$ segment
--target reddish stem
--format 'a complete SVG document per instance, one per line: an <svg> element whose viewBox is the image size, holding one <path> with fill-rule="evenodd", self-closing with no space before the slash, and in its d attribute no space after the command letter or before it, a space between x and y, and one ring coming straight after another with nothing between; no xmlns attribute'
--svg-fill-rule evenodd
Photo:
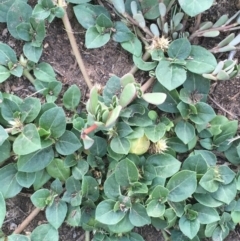
<svg viewBox="0 0 240 241"><path fill-rule="evenodd" d="M81 134L81 138L84 139L85 139L86 135L87 135L99 127L98 126L97 124L94 124L84 130L83 131Z"/></svg>

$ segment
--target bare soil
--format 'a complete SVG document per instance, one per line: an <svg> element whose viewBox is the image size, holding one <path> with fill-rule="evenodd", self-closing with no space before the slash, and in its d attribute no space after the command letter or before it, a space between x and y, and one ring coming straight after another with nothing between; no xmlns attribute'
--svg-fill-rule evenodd
<svg viewBox="0 0 240 241"><path fill-rule="evenodd" d="M87 49L84 45L84 35L85 31L75 19L70 5L68 12L75 36L89 75L94 85L95 83L104 85L111 74L121 76L128 72L132 66L131 56L126 53L116 42L111 41L102 48L91 50ZM57 19L47 27L47 36L44 41L44 52L40 61L45 61L51 64L58 75L58 79L63 82L63 89L66 89L69 85L76 84L81 88L84 97L88 94L88 90L82 75L77 66L65 31L61 20ZM225 115L231 119L240 119L240 87L239 76L233 80L229 81L213 83L211 91L211 97L213 101L209 100L216 112ZM34 208L30 200L30 195L29 190L24 190L18 195L12 199L7 200L7 216L4 223L3 231L8 234L12 233L17 226L27 217ZM23 98L34 93L33 85L24 78L12 78L0 85L0 90L17 95ZM230 17L238 10L233 0L217 0L212 9L203 14L203 20L215 21L222 15L228 13ZM80 241L84 240L84 231L80 228L73 228L64 224L60 229L60 241L66 241L71 240ZM0 24L0 41L8 44L20 55L23 43L12 38L8 32L5 24ZM146 241L163 241L162 233L151 226L147 226L135 230L143 236ZM40 212L32 222L24 231L23 233L27 234L33 230L36 226L46 222L44 213ZM206 39L200 39L201 43L207 48L212 47L219 42L222 36L212 40ZM240 238L238 228L228 236L227 241L238 241ZM145 79L144 74L138 74L139 82L141 82ZM217 55L217 59L225 59L227 55ZM36 1L30 1L33 5ZM240 56L239 52L235 58Z"/></svg>

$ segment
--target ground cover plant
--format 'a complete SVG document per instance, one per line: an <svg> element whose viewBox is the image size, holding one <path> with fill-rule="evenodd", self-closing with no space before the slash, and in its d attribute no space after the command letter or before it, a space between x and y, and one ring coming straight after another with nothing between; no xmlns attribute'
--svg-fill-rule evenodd
<svg viewBox="0 0 240 241"><path fill-rule="evenodd" d="M49 0L40 0L33 9L23 0L0 1L0 21L6 23L11 36L24 42L22 55L18 56L8 44L0 43L0 81L5 82L12 75L19 77L24 75L45 98L44 102L33 96L23 98L7 93L0 93L0 184L0 226L4 221L6 210L6 199L14 197L24 188L32 188L31 202L36 206L32 216L44 208L48 223L37 226L29 236L19 234L26 224L22 225L12 234L7 237L3 233L0 240L59 240L58 229L65 222L72 227L81 227L86 231L85 240L90 240L90 231L93 235L93 240L143 240L140 234L134 232L134 227L140 227L151 224L163 233L165 240L202 240L207 237L213 240L224 240L239 222L240 202L239 198L240 182L238 167L240 162L239 139L236 135L238 128L238 122L216 114L214 110L207 102L211 81L224 81L235 77L239 71L239 66L234 57L240 37L233 32L239 28L240 18L239 12L232 16L223 15L215 22L201 22L201 13L212 6L213 0L203 0L200 7L196 1L188 5L185 0L173 1L167 0L159 2L154 0L136 1L109 1L94 3L87 0L71 0L77 20L86 29L85 44L87 48L99 48L111 39L131 54L135 67L123 76L112 76L103 88L91 84L89 80L80 54L77 50L69 21L65 12L65 2L54 3ZM62 18L79 65L90 91L89 100L83 99L81 90L75 85L70 86L59 99L62 88L51 65L45 62L39 62L43 49L43 41L46 35L45 24L52 22L55 17ZM217 37L222 32L230 32L214 47L208 50L196 43L199 37ZM138 69L149 73L149 78L142 84L133 76ZM214 54L229 51L228 59L218 62ZM195 16L195 22L191 28L188 24ZM114 11L115 17L110 14L109 10ZM85 103L80 112L81 101ZM226 158L224 162L218 156Z"/></svg>

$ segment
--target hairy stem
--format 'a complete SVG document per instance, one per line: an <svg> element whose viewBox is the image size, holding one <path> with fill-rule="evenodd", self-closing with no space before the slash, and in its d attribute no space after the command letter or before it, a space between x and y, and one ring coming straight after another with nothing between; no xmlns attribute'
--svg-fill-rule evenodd
<svg viewBox="0 0 240 241"><path fill-rule="evenodd" d="M85 67L84 62L78 48L74 34L66 11L65 8L64 9L65 13L62 19L63 23L69 39L73 52L77 61L79 67L81 71L85 81L89 89L90 89L93 87ZM62 0L59 0L58 2L60 7L64 7L63 3Z"/></svg>
<svg viewBox="0 0 240 241"><path fill-rule="evenodd" d="M20 234L29 224L42 209L38 208L35 208L29 215L16 229L13 233L16 234Z"/></svg>
<svg viewBox="0 0 240 241"><path fill-rule="evenodd" d="M33 78L32 74L30 74L29 70L25 68L23 71L23 75L34 85L35 81L34 76Z"/></svg>

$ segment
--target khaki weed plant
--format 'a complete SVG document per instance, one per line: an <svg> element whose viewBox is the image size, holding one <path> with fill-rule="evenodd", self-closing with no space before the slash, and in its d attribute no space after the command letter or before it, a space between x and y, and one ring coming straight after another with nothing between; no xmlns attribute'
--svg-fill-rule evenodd
<svg viewBox="0 0 240 241"><path fill-rule="evenodd" d="M2 231L0 240L19 241L59 241L58 229L64 222L73 227L80 227L86 232L85 240L90 241L90 231L93 236L93 241L144 241L141 235L133 231L135 227L142 227L150 224L162 232L165 240L198 241L208 237L215 241L224 240L240 221L240 175L239 171L240 157L240 142L237 136L238 122L217 114L207 102L211 81L225 81L237 76L240 67L234 57L240 41L240 35L235 36L235 30L240 29L240 11L233 16L223 15L214 23L201 21L201 13L213 6L213 0L201 0L201 6L198 1L176 0L113 0L105 1L71 0L67 3L62 1L40 0L33 8L23 0L0 0L0 22L6 23L9 33L15 38L24 42L22 53L19 57L12 48L4 43L0 42L0 82L4 82L12 75L18 77L25 76L34 86L37 92L45 97L45 103L34 97L21 98L8 93L0 92L0 228L3 224L6 214L6 199L13 198L25 187L34 190L31 199L36 208L31 216L44 209L48 223L39 225L28 235L21 235L24 225L20 225L8 238ZM90 83L81 55L78 51L66 10L71 2L77 21L86 29L85 44L87 48L99 48L112 39L132 55L134 67L122 77L112 76L101 91ZM51 23L55 17L62 19L77 61L90 91L89 99L85 101L82 97L80 89L75 85L70 86L63 94L63 98L58 97L63 88L51 65L45 62L39 62L43 49L43 41L46 35L46 22ZM211 50L197 44L196 38L214 38L224 31L229 33ZM149 72L149 78L141 85L134 76L137 69ZM216 59L217 53L229 52L228 58L219 62ZM81 112L77 111L81 100L86 102ZM194 20L195 24L190 27L188 22Z"/></svg>

